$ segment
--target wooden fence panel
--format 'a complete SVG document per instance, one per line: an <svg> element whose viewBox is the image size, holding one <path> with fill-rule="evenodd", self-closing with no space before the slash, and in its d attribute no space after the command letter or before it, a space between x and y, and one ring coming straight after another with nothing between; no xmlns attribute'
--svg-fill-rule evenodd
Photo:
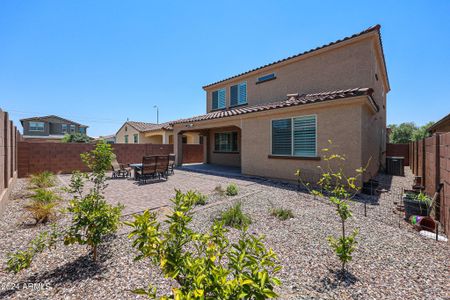
<svg viewBox="0 0 450 300"><path fill-rule="evenodd" d="M183 163L199 163L203 162L204 154L204 145L200 144L184 144L183 147Z"/></svg>

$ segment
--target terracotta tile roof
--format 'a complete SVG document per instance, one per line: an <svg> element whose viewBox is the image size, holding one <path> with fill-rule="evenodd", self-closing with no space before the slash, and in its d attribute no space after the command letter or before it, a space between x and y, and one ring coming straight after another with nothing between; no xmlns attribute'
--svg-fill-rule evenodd
<svg viewBox="0 0 450 300"><path fill-rule="evenodd" d="M355 38L370 32L377 31L379 35L380 42L384 65L386 69L383 50L381 36L380 31L381 25L377 24L377 25L372 26L365 30L361 32L330 43L325 45L320 46L286 58L273 62L267 64L250 70L233 76L227 78L210 84L203 86L203 89L214 85L220 83L227 81L231 79L236 78L249 73L283 62L293 59L312 52L343 42L353 38ZM386 74L387 77L387 71Z"/></svg>
<svg viewBox="0 0 450 300"><path fill-rule="evenodd" d="M182 119L171 122L171 124L187 123L222 118L239 115L276 109L299 105L316 103L353 97L365 95L369 96L373 93L373 89L369 88L355 88L351 89L334 91L300 95L296 94L289 94L287 100L252 106L243 106L227 110L215 111L207 114L185 119ZM374 105L378 108L375 102L371 100Z"/></svg>
<svg viewBox="0 0 450 300"><path fill-rule="evenodd" d="M169 122L158 124L142 122L132 121L127 121L127 125L128 124L140 132L154 131L159 130L171 130L173 129Z"/></svg>

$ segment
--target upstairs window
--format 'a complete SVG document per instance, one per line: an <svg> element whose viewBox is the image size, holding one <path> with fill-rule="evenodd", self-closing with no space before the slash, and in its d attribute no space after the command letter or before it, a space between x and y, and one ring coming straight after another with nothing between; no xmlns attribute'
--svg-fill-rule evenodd
<svg viewBox="0 0 450 300"><path fill-rule="evenodd" d="M270 73L272 74L265 75L261 77L259 77L256 83L257 84L272 80L276 79L276 77L274 73Z"/></svg>
<svg viewBox="0 0 450 300"><path fill-rule="evenodd" d="M61 124L62 129L62 133L67 133L68 131L68 125L66 124Z"/></svg>
<svg viewBox="0 0 450 300"><path fill-rule="evenodd" d="M219 89L221 90L213 91L212 94L212 108L213 110L218 109L222 109L226 107L226 90L224 89Z"/></svg>
<svg viewBox="0 0 450 300"><path fill-rule="evenodd" d="M29 131L44 131L44 122L29 122Z"/></svg>
<svg viewBox="0 0 450 300"><path fill-rule="evenodd" d="M70 125L70 133L75 133L75 125Z"/></svg>
<svg viewBox="0 0 450 300"><path fill-rule="evenodd" d="M133 137L135 145L136 144L138 143L138 134L134 134Z"/></svg>
<svg viewBox="0 0 450 300"><path fill-rule="evenodd" d="M272 155L307 157L313 157L317 156L317 152L316 148L317 144L316 123L316 116L314 115L276 120L272 120Z"/></svg>
<svg viewBox="0 0 450 300"><path fill-rule="evenodd" d="M84 127L80 127L79 129L79 133L82 134L86 134L86 128Z"/></svg>
<svg viewBox="0 0 450 300"><path fill-rule="evenodd" d="M238 152L238 133L236 132L222 132L220 133L216 133L215 136L215 146L214 150L217 152Z"/></svg>
<svg viewBox="0 0 450 300"><path fill-rule="evenodd" d="M126 135L125 134L124 139L125 144L128 144L129 140L128 142L128 135Z"/></svg>
<svg viewBox="0 0 450 300"><path fill-rule="evenodd" d="M231 86L230 91L230 106L235 106L245 104L247 103L247 84L248 83L244 82L239 84Z"/></svg>

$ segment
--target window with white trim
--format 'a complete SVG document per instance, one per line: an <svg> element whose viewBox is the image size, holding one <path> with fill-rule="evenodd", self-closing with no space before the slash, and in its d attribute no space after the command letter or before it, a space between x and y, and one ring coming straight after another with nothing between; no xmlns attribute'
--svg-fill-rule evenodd
<svg viewBox="0 0 450 300"><path fill-rule="evenodd" d="M29 122L29 131L44 131L44 122Z"/></svg>
<svg viewBox="0 0 450 300"><path fill-rule="evenodd" d="M134 134L133 136L134 142L135 144L139 143L138 138L138 134Z"/></svg>
<svg viewBox="0 0 450 300"><path fill-rule="evenodd" d="M310 116L305 116L283 119L272 120L272 155L305 157L313 157L317 156L317 143L316 120L316 115L308 115Z"/></svg>
<svg viewBox="0 0 450 300"><path fill-rule="evenodd" d="M231 86L230 89L230 106L235 106L245 104L247 103L247 84L248 83L244 82L236 85Z"/></svg>
<svg viewBox="0 0 450 300"><path fill-rule="evenodd" d="M128 135L126 135L125 134L124 139L125 144L128 144L129 140L128 142Z"/></svg>
<svg viewBox="0 0 450 300"><path fill-rule="evenodd" d="M61 124L62 128L62 133L67 133L68 131L68 125L66 124Z"/></svg>
<svg viewBox="0 0 450 300"><path fill-rule="evenodd" d="M238 133L235 131L231 132L225 132L215 133L215 146L214 150L218 152L238 152Z"/></svg>
<svg viewBox="0 0 450 300"><path fill-rule="evenodd" d="M226 107L226 91L224 88L216 91L214 91L212 93L212 108L213 110L218 109L222 109Z"/></svg>
<svg viewBox="0 0 450 300"><path fill-rule="evenodd" d="M70 133L75 133L75 125L72 125L71 123L70 128Z"/></svg>

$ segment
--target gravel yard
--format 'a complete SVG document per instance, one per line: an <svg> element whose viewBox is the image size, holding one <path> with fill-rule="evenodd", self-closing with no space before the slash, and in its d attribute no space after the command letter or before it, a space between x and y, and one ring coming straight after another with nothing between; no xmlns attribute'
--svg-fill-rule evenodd
<svg viewBox="0 0 450 300"><path fill-rule="evenodd" d="M390 188L391 192L383 193L380 197L361 196L352 205L355 212L347 228L359 228L358 247L348 268L349 274L343 282L338 279L335 271L340 268L340 264L326 242L327 235L340 233L340 226L333 207L323 200L318 200L305 193L297 192L296 186L261 180L240 179L222 180L221 185L235 181L241 189L237 197L219 196L214 190L218 177L203 174L203 179L212 182L201 187L201 192L212 195L210 204L196 209L192 225L196 230L203 231L219 213L236 201L241 201L244 212L250 215L253 222L248 230L256 235L265 234L265 243L276 252L283 268L278 277L282 280L282 286L276 289L282 299L449 299L450 291L450 248L448 243L438 242L422 237L392 211L393 204L401 188L411 186L411 177L394 177L380 176L380 184ZM152 267L146 262L133 262L135 252L126 236L128 228L123 227L115 237L111 237L99 250L100 258L96 264L92 263L85 247L59 245L53 250L47 250L36 258L31 267L16 275L0 270L0 299L146 299L133 294L129 290L146 286L150 282L164 292L170 291L169 281L163 278L157 268ZM27 197L26 180L20 179L16 185L10 202L0 219L0 257L3 270L7 253L24 247L39 231L48 229L48 225L29 226L23 206ZM271 216L268 211L272 206L292 209L294 218L283 221ZM68 220L62 213L56 221L59 226L64 226ZM230 239L238 237L238 230L230 229ZM121 202L127 206L127 198L133 199L134 195L130 192ZM364 202L367 202L367 217L364 216ZM134 203L134 208L138 209L143 205ZM167 199L160 199L161 203L167 204L168 195ZM114 190L108 190L107 195L113 194Z"/></svg>

